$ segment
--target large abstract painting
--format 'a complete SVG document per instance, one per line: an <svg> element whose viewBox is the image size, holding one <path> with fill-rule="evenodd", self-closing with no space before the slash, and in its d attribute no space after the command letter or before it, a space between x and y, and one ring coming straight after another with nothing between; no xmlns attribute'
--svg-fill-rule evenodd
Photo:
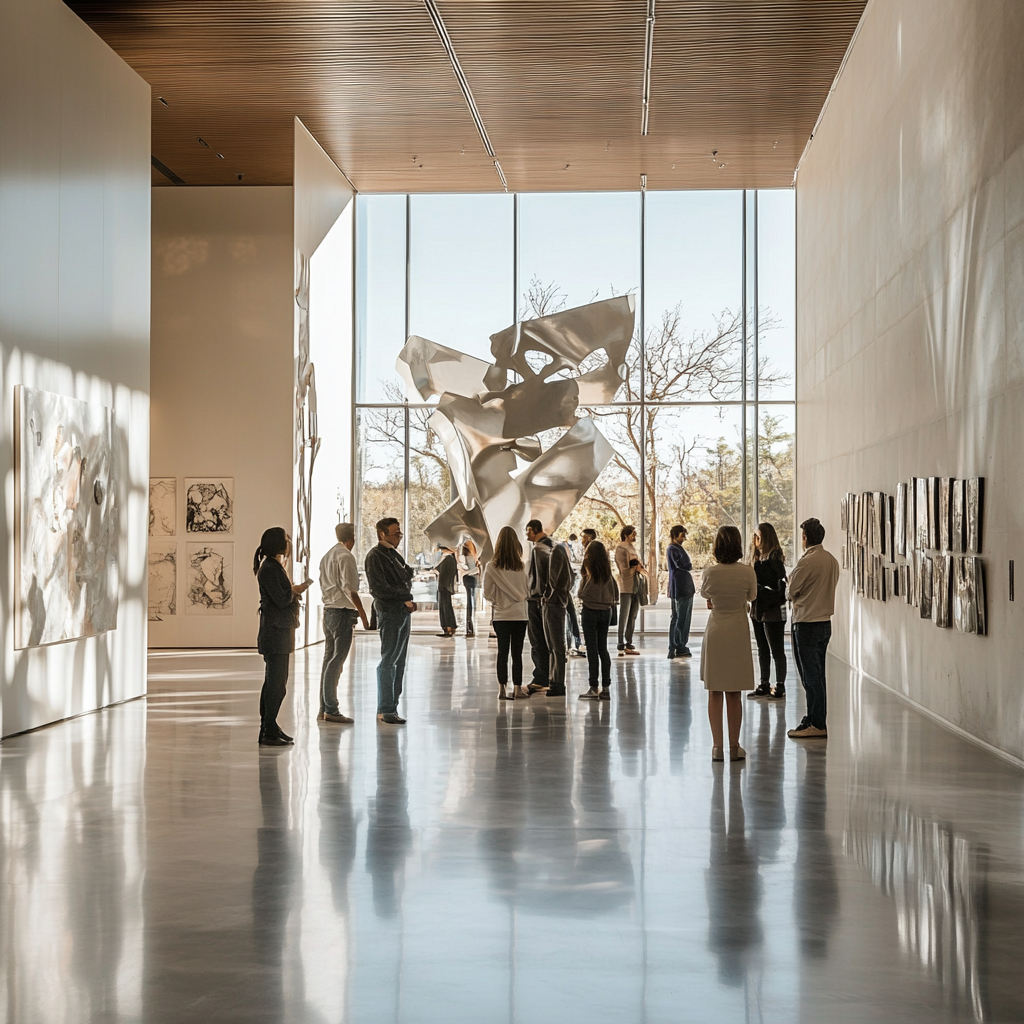
<svg viewBox="0 0 1024 1024"><path fill-rule="evenodd" d="M635 304L633 296L621 296L516 324L491 336L492 363L419 337L410 337L396 364L405 381L410 399L417 401L439 400L429 425L442 438L458 497L425 531L431 541L454 545L467 535L474 538L485 560L500 529L509 524L519 533L529 519L538 518L550 533L556 529L596 480L614 453L592 417L577 415L581 407L611 403L624 380L626 354L633 335ZM565 431L545 450L539 436L557 428Z"/></svg>
<svg viewBox="0 0 1024 1024"><path fill-rule="evenodd" d="M186 533L212 533L229 534L233 532L233 478L218 478L216 479L188 479L184 480L186 493Z"/></svg>
<svg viewBox="0 0 1024 1024"><path fill-rule="evenodd" d="M152 540L149 545L148 566L148 621L161 621L177 613L176 599L177 587L177 545L175 541Z"/></svg>
<svg viewBox="0 0 1024 1024"><path fill-rule="evenodd" d="M211 542L200 544L194 543L187 545L186 588L186 612L194 614L231 614L233 591L233 544Z"/></svg>
<svg viewBox="0 0 1024 1024"><path fill-rule="evenodd" d="M18 387L17 486L18 490L16 647L25 648L85 637L116 628L119 585L119 522L113 412L107 407L27 387Z"/></svg>

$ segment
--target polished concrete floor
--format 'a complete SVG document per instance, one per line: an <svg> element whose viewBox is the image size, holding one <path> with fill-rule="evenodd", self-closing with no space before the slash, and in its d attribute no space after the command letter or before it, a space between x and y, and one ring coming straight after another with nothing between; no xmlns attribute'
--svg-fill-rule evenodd
<svg viewBox="0 0 1024 1024"><path fill-rule="evenodd" d="M256 748L256 712L262 662L251 652L154 653L150 697L10 740L1 744L3 913L0 1019L9 1022L446 1022L867 1022L1024 1021L1023 773L949 733L832 663L830 740L797 744L784 735L801 714L800 703L746 706L747 764L713 764L696 662L666 662L661 641L649 641L641 658L616 660L613 702L496 701L489 642L413 638L404 728L378 726L373 716L376 637L360 636L345 704L358 718L350 728L315 723L320 647L299 654L282 724L297 737L293 749ZM572 663L572 691L580 692L585 663Z"/></svg>

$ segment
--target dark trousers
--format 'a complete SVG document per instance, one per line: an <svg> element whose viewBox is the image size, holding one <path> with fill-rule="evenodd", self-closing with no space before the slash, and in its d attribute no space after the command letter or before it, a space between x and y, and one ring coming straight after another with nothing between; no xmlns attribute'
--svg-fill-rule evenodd
<svg viewBox="0 0 1024 1024"><path fill-rule="evenodd" d="M381 659L377 670L378 692L378 714L397 713L398 702L403 690L404 673L411 626L411 612L404 604L390 605L377 605L377 610L381 643Z"/></svg>
<svg viewBox="0 0 1024 1024"><path fill-rule="evenodd" d="M542 606L540 601L531 599L528 603L528 633L530 641L533 666L532 683L541 686L547 686L549 682L550 654L545 636Z"/></svg>
<svg viewBox="0 0 1024 1024"><path fill-rule="evenodd" d="M475 631L473 620L475 612L476 602L476 590L477 584L476 577L470 576L466 576L463 580L466 596L466 631L468 635Z"/></svg>
<svg viewBox="0 0 1024 1024"><path fill-rule="evenodd" d="M278 735L281 731L277 723L277 716L286 694L286 689L289 670L290 653L263 653L265 664L265 676L260 699L261 735L272 736Z"/></svg>
<svg viewBox="0 0 1024 1024"><path fill-rule="evenodd" d="M763 622L752 619L753 629L757 645L760 669L760 682L767 685L770 681L771 662L774 657L776 675L776 684L781 685L785 683L787 672L787 662L784 646L785 622Z"/></svg>
<svg viewBox="0 0 1024 1024"><path fill-rule="evenodd" d="M589 684L591 688L598 688L599 678L603 688L609 688L611 683L611 660L607 644L611 613L610 609L600 610L582 607L582 627L585 640L589 671Z"/></svg>
<svg viewBox="0 0 1024 1024"><path fill-rule="evenodd" d="M565 641L566 619L566 607L553 602L543 604L543 623L545 638L549 653L549 669L548 673L551 689L557 692L564 692L566 671L566 645Z"/></svg>
<svg viewBox="0 0 1024 1024"><path fill-rule="evenodd" d="M620 593L620 599L618 629L618 646L620 650L625 645L632 645L635 623L639 609L639 604L634 593Z"/></svg>
<svg viewBox="0 0 1024 1024"><path fill-rule="evenodd" d="M325 646L321 680L320 711L335 714L340 714L337 694L340 675L345 661L351 648L355 626L358 616L356 610L341 608L325 608L323 621L325 638Z"/></svg>
<svg viewBox="0 0 1024 1024"><path fill-rule="evenodd" d="M578 648L581 644L581 634L575 606L573 599L570 597L566 607L568 631L572 638L574 646Z"/></svg>
<svg viewBox="0 0 1024 1024"><path fill-rule="evenodd" d="M497 670L498 682L504 686L508 684L508 660L511 653L512 673L513 686L521 687L523 680L523 649L528 623L522 620L495 620L492 625L498 639Z"/></svg>
<svg viewBox="0 0 1024 1024"><path fill-rule="evenodd" d="M454 631L457 626L457 622L452 602L452 594L439 588L437 592L437 596L440 625L442 629Z"/></svg>
<svg viewBox="0 0 1024 1024"><path fill-rule="evenodd" d="M825 729L827 708L825 668L826 654L831 635L831 621L794 623L792 633L792 644L798 672L806 695L808 723L816 728Z"/></svg>
<svg viewBox="0 0 1024 1024"><path fill-rule="evenodd" d="M669 654L679 653L687 649L692 616L693 594L685 598L671 598L671 615L669 629Z"/></svg>

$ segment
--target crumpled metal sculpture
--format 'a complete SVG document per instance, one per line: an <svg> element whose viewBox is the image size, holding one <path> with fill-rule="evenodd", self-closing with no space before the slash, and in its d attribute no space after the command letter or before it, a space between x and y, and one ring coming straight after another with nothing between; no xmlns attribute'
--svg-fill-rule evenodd
<svg viewBox="0 0 1024 1024"><path fill-rule="evenodd" d="M539 519L549 533L557 529L601 473L615 452L590 417L577 417L579 406L611 403L626 377L625 357L634 331L635 297L622 296L519 323L491 336L493 364L417 336L409 337L396 365L405 382L410 400L440 399L429 424L442 439L458 498L424 530L431 542L455 547L466 535L473 538L486 561L501 528L508 525L520 533L530 519ZM568 429L545 451L538 435L559 427Z"/></svg>

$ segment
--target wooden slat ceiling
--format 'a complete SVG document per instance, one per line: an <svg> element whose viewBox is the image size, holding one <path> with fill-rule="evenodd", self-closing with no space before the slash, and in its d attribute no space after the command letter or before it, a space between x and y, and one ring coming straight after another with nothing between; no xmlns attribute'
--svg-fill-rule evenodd
<svg viewBox="0 0 1024 1024"><path fill-rule="evenodd" d="M788 186L855 28L866 0L657 0L654 38L649 136L640 135L646 0L437 0L511 191L632 190L645 172L651 189ZM153 154L189 185L239 185L290 184L293 117L298 115L361 192L495 191L501 189L443 47L421 0L66 0L153 88Z"/></svg>

